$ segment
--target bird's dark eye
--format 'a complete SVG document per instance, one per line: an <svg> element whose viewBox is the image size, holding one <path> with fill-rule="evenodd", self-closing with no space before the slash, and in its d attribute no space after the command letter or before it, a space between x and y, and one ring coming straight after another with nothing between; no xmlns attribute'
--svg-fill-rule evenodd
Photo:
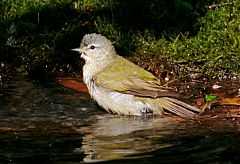
<svg viewBox="0 0 240 164"><path fill-rule="evenodd" d="M90 49L94 50L92 49L95 49L95 47L96 46L92 45L91 44Z"/></svg>

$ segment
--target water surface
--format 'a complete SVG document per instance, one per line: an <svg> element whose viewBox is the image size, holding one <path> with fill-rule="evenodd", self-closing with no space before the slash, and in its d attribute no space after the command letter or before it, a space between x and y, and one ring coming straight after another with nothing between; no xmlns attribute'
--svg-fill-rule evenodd
<svg viewBox="0 0 240 164"><path fill-rule="evenodd" d="M5 77L0 80L0 163L75 163L86 162L123 163L176 163L180 162L199 163L238 163L240 156L240 145L239 120L237 115L226 117L220 117L215 113L209 113L208 117L202 116L195 120L185 120L175 116L160 117L149 115L141 117L132 117L120 116L107 113L98 107L96 103L92 101L87 93L82 93L61 87L57 83L48 81L40 82ZM235 107L237 111L239 107ZM218 110L226 110L222 108Z"/></svg>

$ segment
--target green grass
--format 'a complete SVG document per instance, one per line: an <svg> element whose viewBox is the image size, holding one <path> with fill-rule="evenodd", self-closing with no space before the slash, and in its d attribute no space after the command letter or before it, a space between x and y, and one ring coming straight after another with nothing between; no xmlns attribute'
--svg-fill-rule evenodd
<svg viewBox="0 0 240 164"><path fill-rule="evenodd" d="M71 74L77 74L81 72L81 66L84 62L79 59L79 55L69 50L78 46L84 34L94 32L103 34L113 41L118 52L132 60L136 63L159 76L165 76L168 74L184 77L188 76L193 77L208 77L212 78L230 76L239 76L240 70L240 55L239 51L240 27L240 5L237 0L229 1L218 0L214 2L219 6L214 7L211 0L200 1L194 2L186 0L176 0L166 1L152 0L148 1L144 0L97 0L21 0L17 1L13 0L4 0L0 2L0 48L1 50L0 61L5 64L6 69L14 69L25 75L30 75L38 77L42 76L44 77L59 72L63 72Z"/></svg>

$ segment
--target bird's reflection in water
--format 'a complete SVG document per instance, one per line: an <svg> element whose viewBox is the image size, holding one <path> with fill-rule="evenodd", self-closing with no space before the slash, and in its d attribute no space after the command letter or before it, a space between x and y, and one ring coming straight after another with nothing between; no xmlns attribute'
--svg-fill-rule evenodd
<svg viewBox="0 0 240 164"><path fill-rule="evenodd" d="M97 119L97 122L91 126L85 127L86 134L83 140L83 145L80 149L76 149L76 151L82 151L87 155L84 159L85 162L90 162L116 159L131 158L126 156L141 153L143 153L170 146L173 145L170 143L160 144L156 141L163 137L172 134L172 129L177 128L177 122L184 120L178 118L174 118L175 122L168 119L173 119L172 117L160 117L154 118L153 116L135 117L125 117L113 115L105 114L107 115L98 116L91 119Z"/></svg>

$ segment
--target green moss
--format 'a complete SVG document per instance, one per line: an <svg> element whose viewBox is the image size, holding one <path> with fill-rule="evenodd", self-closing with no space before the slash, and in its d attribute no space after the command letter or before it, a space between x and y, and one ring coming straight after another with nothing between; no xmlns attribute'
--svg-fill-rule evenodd
<svg viewBox="0 0 240 164"><path fill-rule="evenodd" d="M216 6L212 5L212 0L202 1L175 0L167 1L152 0L148 1L142 0L112 0L110 1L104 0L21 0L17 1L11 0L4 0L0 2L0 50L0 61L4 63L10 68L15 69L26 74L43 71L47 74L58 72L64 72L72 74L80 73L82 61L79 59L79 55L70 51L71 48L78 47L81 39L84 34L94 32L103 34L113 41L116 48L119 53L126 56L146 69L158 75L165 71L172 72L178 76L190 76L197 73L208 77L239 76L240 58L239 50L240 30L240 15L239 13L240 5L238 1L226 2L222 0L215 1Z"/></svg>
<svg viewBox="0 0 240 164"><path fill-rule="evenodd" d="M199 27L199 31L196 34L191 36L182 33L167 40L166 38L155 39L154 41L146 41L145 48L138 49L139 52L144 52L147 50L147 54L161 54L159 58L157 56L155 60L159 60L164 55L168 57L174 65L177 65L181 68L179 74L184 75L191 74L195 72L201 73L202 75L210 77L220 77L224 76L239 75L240 71L240 67L239 63L240 59L239 49L240 29L240 24L239 5L236 0L236 3L223 6L214 9L210 9L205 16L198 18L198 22L195 25Z"/></svg>

